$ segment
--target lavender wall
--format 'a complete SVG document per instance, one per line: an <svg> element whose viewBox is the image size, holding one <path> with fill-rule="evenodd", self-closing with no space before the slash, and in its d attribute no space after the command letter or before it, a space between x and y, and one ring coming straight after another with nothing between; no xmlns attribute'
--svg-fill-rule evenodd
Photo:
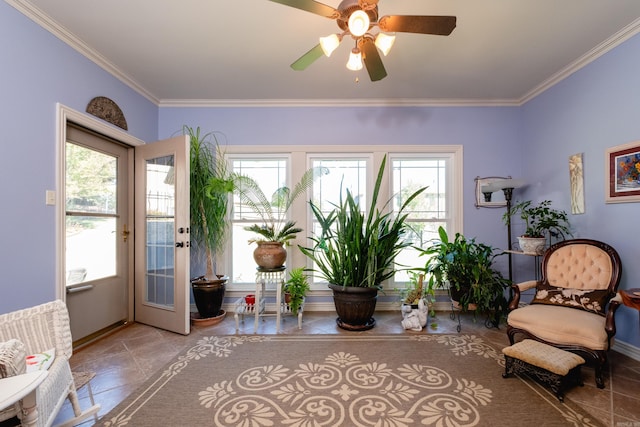
<svg viewBox="0 0 640 427"><path fill-rule="evenodd" d="M22 308L51 300L55 297L55 207L45 205L45 190L55 190L56 102L83 112L89 101L96 96L106 96L114 100L122 109L127 119L131 134L144 140L155 140L157 129L157 107L2 1L0 5L0 55L3 59L0 68L0 113L2 128L0 139L0 155L3 161L0 170L0 193L3 199L0 220L3 224L2 241L0 248L0 313Z"/></svg>
<svg viewBox="0 0 640 427"><path fill-rule="evenodd" d="M228 108L161 108L159 137L165 138L179 132L183 124L200 127L206 131L222 131L229 145L346 145L350 144L391 145L443 145L460 144L464 146L464 233L469 236L476 236L483 241L503 248L506 243L506 233L498 211L491 209L475 209L475 176L518 175L522 165L519 142L521 130L518 108L466 108L370 107Z"/></svg>
<svg viewBox="0 0 640 427"><path fill-rule="evenodd" d="M0 113L4 131L0 143L3 166L0 170L0 189L4 197L0 214L5 229L0 254L0 313L47 301L55 297L55 209L44 204L45 190L55 189L55 105L57 101L82 112L93 96L106 96L116 101L124 111L132 135L147 141L173 136L185 124L223 132L230 144L252 145L323 144L462 144L464 148L464 232L494 246L505 247L506 236L499 209L475 209L474 204L474 180L475 176L510 175L525 179L530 185L515 198L552 199L557 207L569 209L568 155L584 152L586 214L571 217L577 236L600 239L611 243L621 254L624 266L622 288L638 287L638 251L630 222L638 216L640 204L604 204L604 151L608 147L639 139L640 83L640 36L635 37L521 107L454 107L448 108L380 107L222 108L159 108L126 86L5 3L0 1L0 50L3 60L0 70ZM623 307L618 314L618 339L639 347L638 312ZM531 259L516 259L516 281L531 276Z"/></svg>
<svg viewBox="0 0 640 427"><path fill-rule="evenodd" d="M640 73L640 35L629 40L528 103L523 108L523 173L530 184L526 196L539 200L550 198L558 206L570 211L568 156L583 152L586 213L582 215L570 215L577 237L591 238L608 242L619 252L624 267L620 289L639 287L637 278L640 277L639 249L636 229L640 210L639 203L605 204L605 152L607 148L640 139ZM623 306L617 313L617 339L638 347L640 343L638 312Z"/></svg>

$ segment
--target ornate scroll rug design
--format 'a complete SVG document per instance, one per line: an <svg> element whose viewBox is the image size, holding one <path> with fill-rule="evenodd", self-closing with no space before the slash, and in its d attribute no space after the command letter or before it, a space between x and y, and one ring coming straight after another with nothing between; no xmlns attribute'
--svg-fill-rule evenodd
<svg viewBox="0 0 640 427"><path fill-rule="evenodd" d="M406 426L415 425L440 426L527 425L528 421L540 425L600 425L576 405L558 403L553 395L518 378L503 379L504 360L502 354L474 335L325 336L235 336L202 338L132 396L101 419L105 426L187 425L262 427L271 426Z"/></svg>

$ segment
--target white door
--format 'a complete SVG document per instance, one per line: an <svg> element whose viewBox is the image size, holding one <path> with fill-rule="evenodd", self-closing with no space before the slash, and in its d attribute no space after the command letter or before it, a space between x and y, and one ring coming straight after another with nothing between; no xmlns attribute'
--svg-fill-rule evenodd
<svg viewBox="0 0 640 427"><path fill-rule="evenodd" d="M190 331L190 291L189 268L190 237L189 196L189 171L190 148L188 135L135 147L135 320L152 326L187 335Z"/></svg>
<svg viewBox="0 0 640 427"><path fill-rule="evenodd" d="M129 156L132 150L108 138L77 126L68 123L64 148L65 154L65 231L64 236L66 283L66 303L69 311L71 331L74 342L82 342L125 322L128 316L129 253L131 242L126 233L131 227L129 208Z"/></svg>

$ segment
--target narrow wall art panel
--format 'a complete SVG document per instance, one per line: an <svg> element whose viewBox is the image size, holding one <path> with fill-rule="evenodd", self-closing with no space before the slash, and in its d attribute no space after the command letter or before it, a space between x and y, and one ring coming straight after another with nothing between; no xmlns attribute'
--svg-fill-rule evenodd
<svg viewBox="0 0 640 427"><path fill-rule="evenodd" d="M571 192L571 214L585 214L584 186L583 167L583 153L578 153L569 157L570 186Z"/></svg>

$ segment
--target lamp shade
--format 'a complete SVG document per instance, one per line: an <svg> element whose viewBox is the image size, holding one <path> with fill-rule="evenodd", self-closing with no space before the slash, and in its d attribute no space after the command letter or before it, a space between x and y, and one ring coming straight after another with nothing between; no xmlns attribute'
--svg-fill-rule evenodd
<svg viewBox="0 0 640 427"><path fill-rule="evenodd" d="M349 31L353 36L358 37L362 36L368 31L370 24L370 20L368 15L365 11L361 10L355 10L350 16L348 21L348 25Z"/></svg>
<svg viewBox="0 0 640 427"><path fill-rule="evenodd" d="M354 48L351 52L347 63L346 66L349 70L356 71L363 69L362 55L359 49L358 48Z"/></svg>
<svg viewBox="0 0 640 427"><path fill-rule="evenodd" d="M375 44L385 56L389 53L395 41L395 36L383 33L379 33L375 40Z"/></svg>
<svg viewBox="0 0 640 427"><path fill-rule="evenodd" d="M519 188L524 186L524 181L510 178L504 179L498 179L486 185L482 186L481 191L484 193L491 193L502 190L512 188L510 189Z"/></svg>
<svg viewBox="0 0 640 427"><path fill-rule="evenodd" d="M319 40L322 49L324 53L327 57L330 57L331 53L338 47L341 41L340 37L336 34L332 34L325 37L320 37Z"/></svg>

